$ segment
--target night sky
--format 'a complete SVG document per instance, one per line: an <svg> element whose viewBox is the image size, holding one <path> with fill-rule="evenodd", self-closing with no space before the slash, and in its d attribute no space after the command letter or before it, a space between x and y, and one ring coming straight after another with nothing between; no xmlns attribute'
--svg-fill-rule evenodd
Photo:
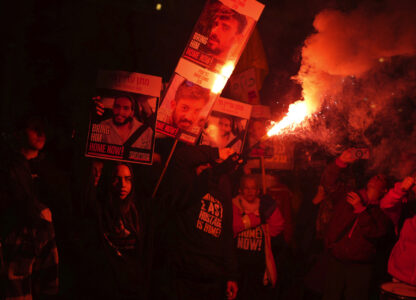
<svg viewBox="0 0 416 300"><path fill-rule="evenodd" d="M55 137L66 139L75 134L82 145L88 126L89 101L94 94L97 69L110 69L130 71L160 76L168 82L206 1L166 0L162 1L118 0L92 0L78 1L27 0L22 2L14 1L3 2L0 8L3 32L1 46L1 131L11 131L14 122L26 114L35 112L45 116L53 127ZM261 94L263 104L272 105L274 110L286 111L289 104L303 97L301 84L293 79L306 62L302 52L304 45L311 44L309 52L317 56L339 45L354 45L354 35L346 36L348 40L339 42L335 34L331 36L331 44L315 47L317 39L304 42L317 30L314 26L314 19L321 12L328 9L343 14L346 25L340 23L341 28L348 32L352 20L364 27L355 11L362 12L369 24L376 22L378 13L388 19L389 14L394 15L395 9L403 9L415 17L415 6L413 1L281 0L264 0L265 8L257 26L264 45L269 66L269 73L265 80ZM358 115L349 105L337 106L333 103L342 101L339 90L332 92L326 88L324 109L319 109L317 114L324 114L325 124L316 121L302 134L332 152L334 145L346 140L355 140L376 146L382 144L383 137L391 137L379 120L379 112L361 110L357 113L371 115L372 122L351 133L351 111ZM351 72L335 74L342 77L342 96L348 95L351 103L363 106L357 99L370 99L377 96L361 89L357 92L356 85L372 83L374 87L379 80L409 82L416 77L410 70L415 64L415 37L410 37L410 50L371 58L387 60L383 67L370 65L364 74ZM395 129L401 138L414 135L413 119L415 110L414 85L402 83L399 97L396 90L385 91L397 97L383 98L384 103L394 103L395 118L385 121L389 124L407 123ZM392 36L398 36L415 24L411 22L402 26L387 26L396 29ZM348 52L334 60L332 66L343 64L342 60L355 62ZM327 135L311 137L310 128L318 128ZM330 52L314 67L323 68L322 63L334 58ZM332 14L322 15L321 26L325 26L325 16L330 19ZM350 50L365 53L368 49L364 47ZM162 3L162 11L155 10L157 1ZM409 29L408 36L412 35L415 29ZM355 85L353 93L348 85ZM407 140L403 148L410 148ZM374 37L374 31L367 31ZM385 41L389 44L395 43L390 40ZM341 18L333 18L334 23ZM334 52L339 53L343 46Z"/></svg>
<svg viewBox="0 0 416 300"><path fill-rule="evenodd" d="M192 1L176 0L162 1L162 11L155 11L156 1L105 0L69 1L45 1L28 0L21 2L11 1L3 4L1 9L3 24L3 42L1 46L2 66L1 94L2 100L2 127L8 129L11 120L19 117L26 111L35 111L45 115L54 123L64 126L76 126L86 118L83 113L86 103L94 91L94 83L97 70L101 68L133 71L160 76L167 82L170 78L205 2L200 0ZM312 23L314 15L323 7L329 5L327 1L276 1L265 1L266 7L258 24L258 29L263 40L270 68L270 74L264 86L264 103L270 102L272 98L299 91L289 78L299 70L301 47L307 35L313 30Z"/></svg>

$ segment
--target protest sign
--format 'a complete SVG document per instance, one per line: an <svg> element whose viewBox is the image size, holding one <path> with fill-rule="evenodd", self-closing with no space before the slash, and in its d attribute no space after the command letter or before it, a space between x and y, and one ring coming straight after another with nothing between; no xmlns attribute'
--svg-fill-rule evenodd
<svg viewBox="0 0 416 300"><path fill-rule="evenodd" d="M287 141L281 139L277 137L273 137L268 140L261 146L253 150L248 161L247 162L247 166L252 169L261 169L261 162L260 157L264 157L264 165L265 169L270 170L289 170L293 169L294 159L294 145Z"/></svg>
<svg viewBox="0 0 416 300"><path fill-rule="evenodd" d="M172 79L170 84L158 113L157 131L191 144L195 144L200 134L206 119L213 104L217 96L208 89L191 81L187 80L183 77L176 74Z"/></svg>
<svg viewBox="0 0 416 300"><path fill-rule="evenodd" d="M238 74L234 74L229 80L230 92L233 98L238 99L247 103L252 104L260 104L260 96L257 88L255 68L251 68L247 70Z"/></svg>
<svg viewBox="0 0 416 300"><path fill-rule="evenodd" d="M152 164L155 133L155 123L162 82L161 77L121 71L100 71L97 78L97 94L95 98L95 104L91 116L85 155L91 157L135 163Z"/></svg>
<svg viewBox="0 0 416 300"><path fill-rule="evenodd" d="M183 58L192 61L205 68L220 74L224 66L229 65L235 66L239 58L264 7L265 6L256 1L251 0L245 1L226 1L208 0L203 10L183 54Z"/></svg>
<svg viewBox="0 0 416 300"><path fill-rule="evenodd" d="M248 125L248 120L250 119L251 109L251 105L225 98L220 97L215 103L204 129L201 139L200 144L205 145L209 145L213 147L224 148L232 148L238 153L242 152Z"/></svg>
<svg viewBox="0 0 416 300"><path fill-rule="evenodd" d="M203 126L215 100L219 96L232 72L246 44L263 9L264 5L254 0L234 1L228 1L208 0L195 26L190 39L180 59L164 96L157 119L156 131L194 145L197 141ZM189 113L180 117L177 104L184 99L188 100L185 108L189 109ZM192 108L198 103L197 108Z"/></svg>

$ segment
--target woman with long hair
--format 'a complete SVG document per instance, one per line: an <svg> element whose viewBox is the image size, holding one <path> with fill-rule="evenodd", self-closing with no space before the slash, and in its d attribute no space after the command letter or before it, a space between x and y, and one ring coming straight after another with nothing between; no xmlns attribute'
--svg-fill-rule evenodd
<svg viewBox="0 0 416 300"><path fill-rule="evenodd" d="M104 166L98 186L96 202L97 208L98 240L98 247L91 254L91 258L98 259L96 266L100 268L93 271L93 277L89 279L94 281L92 285L87 284L86 292L91 296L99 298L104 293L114 299L142 299L147 298L147 284L149 265L148 249L149 241L147 221L148 212L145 199L137 196L135 189L133 170L130 165L123 163L115 163ZM93 286L97 288L88 289Z"/></svg>

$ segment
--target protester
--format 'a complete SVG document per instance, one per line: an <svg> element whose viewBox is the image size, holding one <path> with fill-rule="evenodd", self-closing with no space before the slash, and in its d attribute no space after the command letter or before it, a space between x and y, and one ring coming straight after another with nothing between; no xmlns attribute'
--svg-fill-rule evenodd
<svg viewBox="0 0 416 300"><path fill-rule="evenodd" d="M30 114L21 119L17 124L14 134L16 141L12 152L13 160L19 163L19 167L15 172L29 172L30 176L25 176L25 185L33 185L33 192L38 201L48 207L51 211L54 217L54 228L56 236L56 241L60 256L60 268L65 268L67 253L65 247L68 242L68 236L71 229L73 212L72 208L70 184L69 176L52 158L51 152L47 152L48 133L52 131L47 125L46 120L38 115ZM61 278L63 283L66 280Z"/></svg>
<svg viewBox="0 0 416 300"><path fill-rule="evenodd" d="M319 204L319 209L316 222L316 230L318 239L323 239L325 235L335 207L338 203L340 201L344 199L347 192L355 189L357 185L357 181L353 173L351 168L347 168L348 164L342 161L341 156L328 165L325 169L321 177L321 181L317 192L312 202ZM353 148L351 148L343 152L344 157L348 155L348 157L353 163L356 159L352 157Z"/></svg>
<svg viewBox="0 0 416 300"><path fill-rule="evenodd" d="M256 156L254 157L265 156L273 156L273 146L271 140L260 140L267 134L266 120L260 119L251 119L250 121L248 134L247 143L245 143L245 147L250 151L250 156Z"/></svg>
<svg viewBox="0 0 416 300"><path fill-rule="evenodd" d="M74 213L80 218L87 218L96 215L96 204L95 202L98 185L101 178L102 173L104 165L104 161L99 159L89 159L83 163L85 163L85 165L81 172L83 172L82 176L77 176L76 181L74 184L74 188L80 191L78 194L74 195L73 203L76 208Z"/></svg>
<svg viewBox="0 0 416 300"><path fill-rule="evenodd" d="M94 159L91 164L91 171L93 179L93 186L96 187L97 187L102 173L103 165L104 167L104 162L100 160L96 159Z"/></svg>
<svg viewBox="0 0 416 300"><path fill-rule="evenodd" d="M96 205L96 220L94 228L83 228L83 258L86 263L82 272L82 279L81 286L82 296L91 299L109 298L116 299L147 299L148 295L149 264L151 260L147 251L149 244L149 212L146 200L138 197L133 184L134 178L132 169L129 165L122 163L115 163L104 166L102 177L99 183Z"/></svg>
<svg viewBox="0 0 416 300"><path fill-rule="evenodd" d="M285 222L283 233L285 243L290 247L294 245L294 221L293 214L294 216L293 207L294 197L293 193L289 188L283 181L283 174L275 172L272 176L274 181L271 187L268 188L268 193L276 202Z"/></svg>
<svg viewBox="0 0 416 300"><path fill-rule="evenodd" d="M373 271L376 266L378 253L383 252L384 242L393 231L393 225L391 221L383 212L379 206L380 200L386 192L387 181L383 175L376 175L369 180L365 188L358 191L350 191L343 195L339 194L342 198L337 201L325 235L326 246L330 255L327 275L323 298L325 300L346 299L369 299L375 275ZM336 161L340 169L358 160L354 153L354 149L346 149ZM326 189L331 190L335 193L336 188L344 188L344 185L338 185L339 178L331 178L331 186L325 185Z"/></svg>
<svg viewBox="0 0 416 300"><path fill-rule="evenodd" d="M0 189L0 299L52 299L58 295L58 253L55 241L55 235L51 211L37 200L30 172L22 165L22 161L13 160L6 163L6 168L1 170L0 179L1 183Z"/></svg>
<svg viewBox="0 0 416 300"><path fill-rule="evenodd" d="M408 176L402 181L395 184L393 188L389 190L385 197L381 200L380 205L381 208L386 215L390 217L395 227L396 235L399 231L399 224L400 218L402 214L402 210L404 205L407 201L407 196L409 191L415 182L415 174L412 176Z"/></svg>
<svg viewBox="0 0 416 300"><path fill-rule="evenodd" d="M171 242L166 248L171 264L172 295L168 295L167 299L224 299L222 298L233 299L237 296L237 269L235 257L233 251L231 191L227 177L222 175L231 172L236 163L229 156L234 152L229 149L221 149L204 146L189 146L180 144L176 149L163 185L157 198L164 204L167 214L166 229L170 231L168 238ZM217 161L227 159L223 163Z"/></svg>
<svg viewBox="0 0 416 300"><path fill-rule="evenodd" d="M259 197L260 191L256 178L252 175L246 175L241 178L239 195L233 199L233 228L236 244L240 275L239 283L240 289L237 299L272 299L273 293L272 289L276 284L277 277L276 264L272 250L271 238L275 238L283 233L284 225L284 220L277 206L277 202L271 198L264 195Z"/></svg>
<svg viewBox="0 0 416 300"><path fill-rule="evenodd" d="M416 221L416 216L414 211L411 211L413 215L406 219L401 229L399 238L393 249L392 249L388 263L388 272L394 279L416 287ZM406 177L402 182L398 183L388 192L394 195L389 199L392 201L382 201L381 203L382 207L396 225L396 230L398 227L398 221L404 206L409 202L414 204L416 193L416 187L415 183L416 179L416 172L410 176Z"/></svg>
<svg viewBox="0 0 416 300"><path fill-rule="evenodd" d="M412 218L408 218L405 222L400 233L400 237L398 241L395 245L391 253L388 263L388 271L391 276L396 280L400 281L413 286L416 286L416 216L415 214Z"/></svg>

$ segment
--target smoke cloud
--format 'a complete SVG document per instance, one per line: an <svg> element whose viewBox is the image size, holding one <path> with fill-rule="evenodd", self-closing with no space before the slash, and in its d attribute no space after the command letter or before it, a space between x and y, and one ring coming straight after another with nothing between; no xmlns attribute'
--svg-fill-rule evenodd
<svg viewBox="0 0 416 300"><path fill-rule="evenodd" d="M416 4L412 1L388 1L369 4L364 4L352 11L324 10L316 16L313 24L317 32L307 37L302 52L302 64L296 79L302 86L304 98L311 116L302 129L296 132L297 137L314 141L325 148L330 154L337 155L342 147L358 145L369 147L372 154L370 170L388 172L396 177L402 177L409 174L416 166L416 127L414 123L416 102Z"/></svg>

